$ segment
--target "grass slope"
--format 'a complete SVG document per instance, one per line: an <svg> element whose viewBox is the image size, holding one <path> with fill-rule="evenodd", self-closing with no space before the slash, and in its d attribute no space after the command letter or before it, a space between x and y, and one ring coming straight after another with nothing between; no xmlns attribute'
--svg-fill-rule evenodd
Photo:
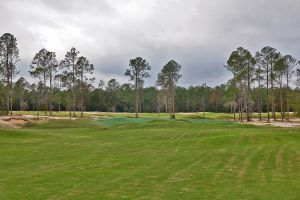
<svg viewBox="0 0 300 200"><path fill-rule="evenodd" d="M183 120L147 120L143 123L127 122L113 124L86 120L61 120L39 125L35 127L26 129L0 129L0 199L152 199L293 199L300 199L300 129L292 129L268 127L257 127L225 122L223 123L204 120L193 121Z"/></svg>

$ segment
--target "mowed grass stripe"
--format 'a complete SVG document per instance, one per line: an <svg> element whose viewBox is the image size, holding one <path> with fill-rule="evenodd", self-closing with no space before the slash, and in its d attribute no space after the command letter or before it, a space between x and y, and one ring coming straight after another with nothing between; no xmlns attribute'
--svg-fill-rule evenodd
<svg viewBox="0 0 300 200"><path fill-rule="evenodd" d="M163 120L134 124L124 124L108 127L98 126L87 120L59 122L54 121L28 129L14 130L0 130L0 153L1 157L0 168L0 199L295 199L299 198L300 182L300 137L299 129L246 126L230 123L197 123L186 121L177 121Z"/></svg>

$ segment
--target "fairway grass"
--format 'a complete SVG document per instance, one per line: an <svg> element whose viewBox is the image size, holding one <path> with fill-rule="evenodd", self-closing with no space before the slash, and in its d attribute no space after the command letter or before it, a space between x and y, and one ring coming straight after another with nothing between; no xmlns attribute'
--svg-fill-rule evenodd
<svg viewBox="0 0 300 200"><path fill-rule="evenodd" d="M259 127L222 121L189 119L170 120L164 119L152 119L153 116L146 116L142 121L120 118L111 119L55 120L29 128L17 129L0 129L0 199L84 199L222 199L234 200L239 199L300 199L300 128Z"/></svg>

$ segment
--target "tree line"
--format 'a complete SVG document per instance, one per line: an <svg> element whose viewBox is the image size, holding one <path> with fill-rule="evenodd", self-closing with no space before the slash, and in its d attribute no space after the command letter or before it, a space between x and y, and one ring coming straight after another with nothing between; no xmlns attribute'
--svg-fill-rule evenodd
<svg viewBox="0 0 300 200"><path fill-rule="evenodd" d="M81 116L87 111L118 112L134 112L136 117L142 112L170 113L170 118L175 118L175 112L201 112L205 118L205 112L231 112L236 120L246 118L249 122L253 116L262 119L262 113L268 112L268 122L271 117L276 120L276 112L280 112L281 120L289 120L289 113L292 111L300 113L299 99L300 95L299 88L290 88L295 73L296 83L300 85L300 70L295 68L299 62L290 55L282 55L275 49L271 47L265 47L254 55L247 50L241 47L232 52L225 67L233 74L233 78L226 83L215 87L210 87L205 84L197 86L191 86L187 88L178 86L178 82L181 77L181 65L172 60L165 64L157 76L156 86L144 87L145 79L150 77L151 66L145 59L138 57L130 60L128 66L124 68L124 75L128 77L129 83L121 84L115 79L111 79L106 83L102 80L97 80L94 76L94 65L75 48L71 48L65 55L64 59L60 61L56 58L56 53L43 48L33 56L29 73L31 77L35 79L34 83L30 83L23 77L18 77L17 63L19 59L19 50L17 46L17 40L11 33L6 33L0 37L0 106L1 114L8 115L15 111L36 111L38 118L41 112L47 115L53 115L53 111L68 111L70 116L76 116L76 112L80 111Z"/></svg>
<svg viewBox="0 0 300 200"><path fill-rule="evenodd" d="M263 100L265 103L265 110L267 113L267 121L269 122L271 117L275 120L277 120L276 112L280 112L280 116L282 121L285 119L289 122L291 107L291 103L290 101L292 88L290 86L295 68L300 62L295 59L292 55L283 55L273 47L266 46L252 56L251 52L241 47L232 52L225 67L233 74L233 78L230 82L232 97L232 103L234 116L234 120L236 120L236 113L237 111L239 120L243 121L243 113L245 113L247 121L251 121L253 111L255 111L259 114L259 119L262 120L263 105ZM299 69L297 69L296 74L298 77L297 84L299 84ZM263 92L267 93L263 96Z"/></svg>

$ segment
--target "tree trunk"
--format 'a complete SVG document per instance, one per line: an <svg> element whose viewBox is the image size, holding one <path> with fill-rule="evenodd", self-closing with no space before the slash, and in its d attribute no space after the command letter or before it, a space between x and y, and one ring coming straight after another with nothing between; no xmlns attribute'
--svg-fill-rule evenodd
<svg viewBox="0 0 300 200"><path fill-rule="evenodd" d="M72 85L70 88L69 96L69 100L68 105L69 103L68 107L69 113L69 117L71 120L72 116L72 110L73 106L72 101L72 95L73 91L72 90Z"/></svg>
<svg viewBox="0 0 300 200"><path fill-rule="evenodd" d="M75 111L76 109L76 103L75 88L76 81L75 78L75 64L73 60L73 67L72 72L73 70L72 77L72 88L73 104L73 117L76 117Z"/></svg>
<svg viewBox="0 0 300 200"><path fill-rule="evenodd" d="M281 118L282 122L284 119L283 104L283 99L282 84L282 75L280 75L280 104L281 114Z"/></svg>
<svg viewBox="0 0 300 200"><path fill-rule="evenodd" d="M76 117L75 110L76 112L76 102L75 89L75 85L74 83L73 90L73 117Z"/></svg>
<svg viewBox="0 0 300 200"><path fill-rule="evenodd" d="M61 111L61 77L59 77L59 92L58 90L59 94L59 97L58 102L59 100L58 105L58 109L60 113Z"/></svg>
<svg viewBox="0 0 300 200"><path fill-rule="evenodd" d="M239 101L240 107L240 121L243 122L243 112L242 101L243 101L241 97Z"/></svg>
<svg viewBox="0 0 300 200"><path fill-rule="evenodd" d="M261 121L261 99L260 92L260 88L259 86L257 93L257 111L259 120Z"/></svg>
<svg viewBox="0 0 300 200"><path fill-rule="evenodd" d="M6 115L9 115L10 105L10 77L9 66L8 53L6 56L6 64L5 62L6 66Z"/></svg>
<svg viewBox="0 0 300 200"><path fill-rule="evenodd" d="M168 113L170 114L170 118L172 118L172 92L171 85L169 89L167 90L169 90L168 94L169 92L168 97Z"/></svg>
<svg viewBox="0 0 300 200"><path fill-rule="evenodd" d="M139 87L139 111L137 112L141 113L142 111L142 102L143 104L142 100L143 102L142 97L142 89L143 88Z"/></svg>
<svg viewBox="0 0 300 200"><path fill-rule="evenodd" d="M175 116L175 88L173 85L172 90L172 115Z"/></svg>
<svg viewBox="0 0 300 200"><path fill-rule="evenodd" d="M81 101L80 99L81 114L81 117L83 117L83 109L84 111L83 104L83 73L81 76L81 84L80 91L81 95L80 93L81 98L80 96Z"/></svg>
<svg viewBox="0 0 300 200"><path fill-rule="evenodd" d="M234 117L234 121L236 121L236 90L235 92L236 86L236 76L234 73L234 92L233 107Z"/></svg>
<svg viewBox="0 0 300 200"><path fill-rule="evenodd" d="M59 88L59 93L58 106L58 111L61 112L61 92Z"/></svg>
<svg viewBox="0 0 300 200"><path fill-rule="evenodd" d="M135 118L138 118L139 106L139 93L138 89L139 91L138 84L138 79L136 74L135 83L135 90L136 94L135 99Z"/></svg>
<svg viewBox="0 0 300 200"><path fill-rule="evenodd" d="M52 69L50 72L50 84L49 99L49 106L50 116L52 116Z"/></svg>
<svg viewBox="0 0 300 200"><path fill-rule="evenodd" d="M202 98L202 102L203 110L203 118L205 118L205 111L206 105L205 107L205 102L204 98Z"/></svg>
<svg viewBox="0 0 300 200"><path fill-rule="evenodd" d="M289 111L290 112L289 97L289 73L287 70L287 78L286 76L287 84L287 103L286 101L287 105L287 121L291 120L290 119L289 113L290 115Z"/></svg>
<svg viewBox="0 0 300 200"><path fill-rule="evenodd" d="M234 121L236 121L236 103L234 99L233 103L233 109ZM234 97L235 100L237 98Z"/></svg>
<svg viewBox="0 0 300 200"><path fill-rule="evenodd" d="M271 69L270 67L271 71L271 88L272 104L272 116L274 120L275 122L276 120L276 108L275 103L274 84L274 79L273 75L274 77L273 70L273 65L271 62Z"/></svg>
<svg viewBox="0 0 300 200"><path fill-rule="evenodd" d="M260 122L262 119L262 97L261 86L259 83L258 98L258 106L257 110L258 112Z"/></svg>
<svg viewBox="0 0 300 200"><path fill-rule="evenodd" d="M43 94L44 92L43 96L45 109L45 115L47 115L48 107L48 101L47 94L48 96L46 89L46 73L44 68L44 78L43 82L44 80L43 84L44 82L43 89Z"/></svg>
<svg viewBox="0 0 300 200"><path fill-rule="evenodd" d="M34 113L35 109L35 101L33 99L32 104L32 110ZM30 108L29 107L29 109L30 109Z"/></svg>
<svg viewBox="0 0 300 200"><path fill-rule="evenodd" d="M11 98L13 98L12 94L13 84L12 80L13 76L13 66L12 59L10 56L9 71L9 81L10 79L9 88L9 103L10 115L12 116L13 103L13 99Z"/></svg>
<svg viewBox="0 0 300 200"><path fill-rule="evenodd" d="M257 110L260 122L262 119L262 96L261 81L261 67L259 67L258 78L258 95Z"/></svg>
<svg viewBox="0 0 300 200"><path fill-rule="evenodd" d="M268 62L267 64L267 84L266 82L267 86L267 121L270 122L270 118L269 107L270 106L269 103L269 71Z"/></svg>
<svg viewBox="0 0 300 200"><path fill-rule="evenodd" d="M247 76L248 80L247 81L247 110L246 108L247 116L247 120L249 123L250 119L250 72L249 65L248 63Z"/></svg>
<svg viewBox="0 0 300 200"><path fill-rule="evenodd" d="M240 102L240 98L238 94L237 106L238 108L238 112L239 122L241 119L241 111Z"/></svg>
<svg viewBox="0 0 300 200"><path fill-rule="evenodd" d="M38 99L37 106L37 118L39 121L39 113L40 107L41 97L41 93L42 92L38 91L38 97L37 101Z"/></svg>

